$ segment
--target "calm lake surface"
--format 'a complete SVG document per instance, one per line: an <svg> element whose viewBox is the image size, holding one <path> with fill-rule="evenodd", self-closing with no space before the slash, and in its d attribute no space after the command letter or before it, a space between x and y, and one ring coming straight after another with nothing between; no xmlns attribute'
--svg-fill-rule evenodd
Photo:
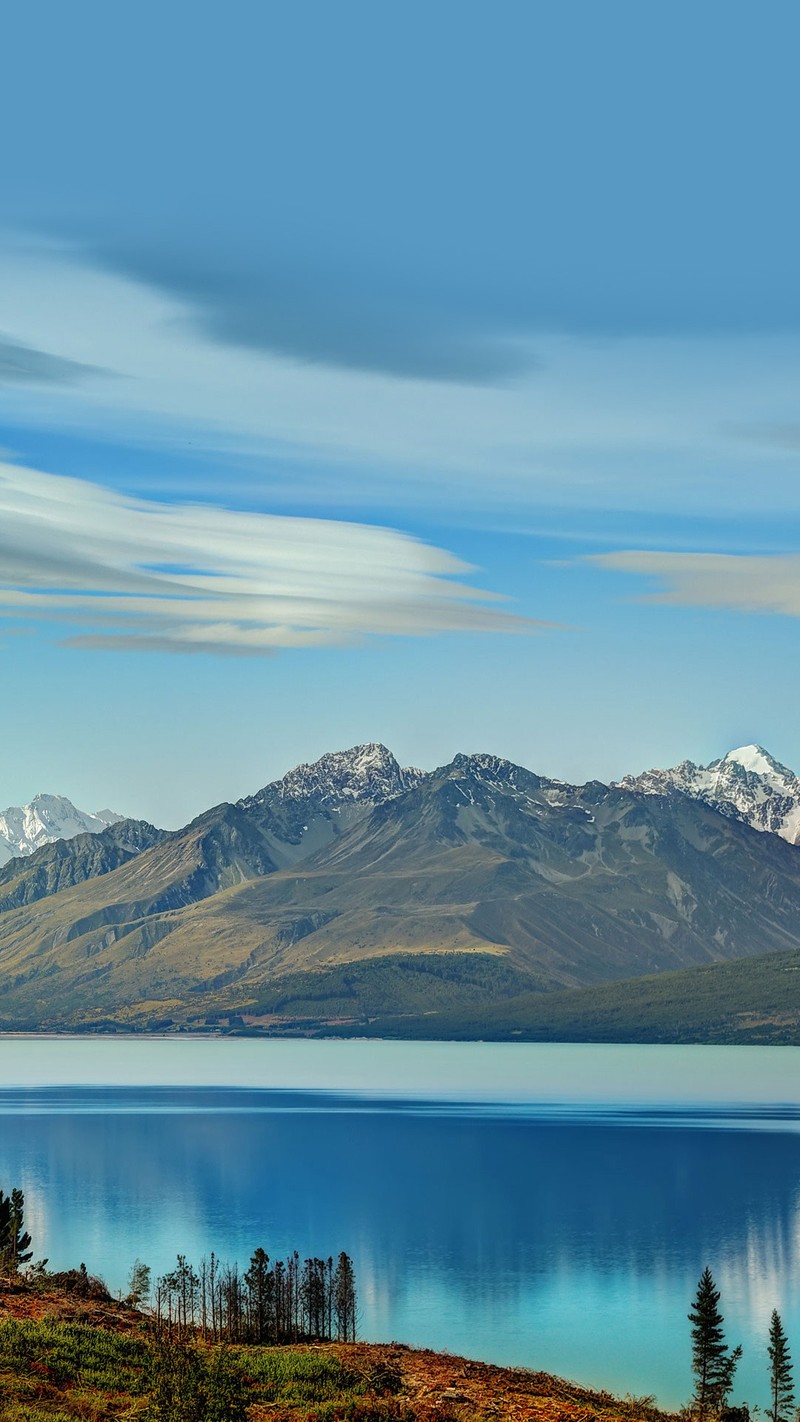
<svg viewBox="0 0 800 1422"><path fill-rule="evenodd" d="M347 1250L356 1262L362 1337L427 1345L485 1359L540 1368L613 1390L656 1394L664 1406L685 1402L691 1390L687 1313L701 1269L708 1263L722 1292L728 1338L745 1346L735 1397L763 1406L768 1401L766 1335L771 1309L778 1307L800 1363L800 1049L196 1040L85 1040L0 1038L0 1187L23 1186L36 1252L57 1268L81 1262L120 1290L136 1255L163 1273L181 1250L196 1259L210 1251L243 1263L258 1243L275 1256L296 1247L302 1256Z"/></svg>

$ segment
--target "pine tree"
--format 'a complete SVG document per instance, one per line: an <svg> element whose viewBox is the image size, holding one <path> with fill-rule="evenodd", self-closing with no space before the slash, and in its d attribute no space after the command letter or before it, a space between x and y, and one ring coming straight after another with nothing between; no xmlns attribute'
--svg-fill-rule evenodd
<svg viewBox="0 0 800 1422"><path fill-rule="evenodd" d="M699 1281L689 1318L692 1325L692 1369L696 1379L693 1402L697 1417L701 1420L720 1413L731 1390L736 1367L741 1356L741 1346L729 1351L722 1326L724 1319L719 1311L720 1293L716 1288L710 1271L707 1266Z"/></svg>
<svg viewBox="0 0 800 1422"><path fill-rule="evenodd" d="M12 1189L10 1197L0 1191L0 1264L15 1270L22 1264L28 1262L32 1257L32 1253L29 1249L31 1238L24 1230L24 1195L20 1189Z"/></svg>
<svg viewBox="0 0 800 1422"><path fill-rule="evenodd" d="M10 1235L11 1205L11 1199L0 1189L0 1263L4 1262L9 1249Z"/></svg>
<svg viewBox="0 0 800 1422"><path fill-rule="evenodd" d="M269 1268L269 1257L263 1249L258 1247L252 1255L249 1268L243 1277L248 1293L248 1310L251 1336L251 1340L262 1345L270 1340L270 1325L274 1296L274 1277Z"/></svg>
<svg viewBox="0 0 800 1422"><path fill-rule="evenodd" d="M339 1256L333 1279L333 1309L337 1334L340 1341L355 1341L357 1326L357 1297L352 1259L343 1251Z"/></svg>
<svg viewBox="0 0 800 1422"><path fill-rule="evenodd" d="M770 1324L768 1353L770 1361L771 1405L766 1414L774 1422L789 1422L793 1414L794 1394L791 1359L787 1340L780 1316L777 1311L773 1310Z"/></svg>

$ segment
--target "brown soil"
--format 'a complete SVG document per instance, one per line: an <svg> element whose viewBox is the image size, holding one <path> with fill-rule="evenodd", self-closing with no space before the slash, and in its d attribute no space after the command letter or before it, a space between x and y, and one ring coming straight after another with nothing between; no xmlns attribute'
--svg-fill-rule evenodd
<svg viewBox="0 0 800 1422"><path fill-rule="evenodd" d="M398 1400L409 1399L420 1417L447 1416L449 1411L455 1419L486 1418L511 1419L515 1422L582 1422L645 1419L649 1422L659 1422L671 1416L648 1406L618 1399L605 1392L589 1390L541 1371L506 1368L436 1352L397 1345L333 1345L335 1353L359 1371L369 1371L377 1367L395 1367L402 1376L403 1388Z"/></svg>

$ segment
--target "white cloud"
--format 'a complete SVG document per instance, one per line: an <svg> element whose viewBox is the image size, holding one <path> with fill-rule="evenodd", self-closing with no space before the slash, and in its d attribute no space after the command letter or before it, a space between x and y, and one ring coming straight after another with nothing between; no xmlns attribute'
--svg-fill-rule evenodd
<svg viewBox="0 0 800 1422"><path fill-rule="evenodd" d="M660 603L724 609L752 613L800 616L800 555L737 555L713 553L686 553L628 550L590 557L586 561L608 570L658 578L663 589L649 596L648 600Z"/></svg>
<svg viewBox="0 0 800 1422"><path fill-rule="evenodd" d="M148 502L120 495L86 481L56 476L9 464L0 464L0 611L15 619L64 620L78 629L69 642L100 647L263 656L283 648L336 645L372 634L415 635L455 631L525 631L537 626L492 604L497 598L454 579L469 570L452 555L394 530L362 524L244 512L210 506Z"/></svg>

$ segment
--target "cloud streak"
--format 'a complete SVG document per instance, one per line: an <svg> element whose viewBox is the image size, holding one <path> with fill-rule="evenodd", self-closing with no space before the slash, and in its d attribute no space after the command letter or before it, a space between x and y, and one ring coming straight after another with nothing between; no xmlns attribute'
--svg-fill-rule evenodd
<svg viewBox="0 0 800 1422"><path fill-rule="evenodd" d="M296 272L279 261L265 266L235 264L221 269L214 261L128 250L123 246L99 251L108 268L162 291L166 297L189 303L192 323L212 341L287 358L294 361L392 377L470 385L499 383L534 370L539 363L517 324L498 318L493 325L475 315L438 309L429 303L370 288L362 272L355 282L306 270Z"/></svg>
<svg viewBox="0 0 800 1422"><path fill-rule="evenodd" d="M93 483L0 463L0 612L15 618L66 622L79 629L68 636L68 645L105 649L262 656L284 649L342 645L374 635L409 636L449 632L526 631L539 626L496 605L500 599L459 580L468 567L447 552L390 529L363 524L245 512L199 505L154 503L119 495Z"/></svg>
<svg viewBox="0 0 800 1422"><path fill-rule="evenodd" d="M86 373L72 382L15 383L4 413L7 424L49 433L81 434L166 453L162 468L147 476L160 495L182 487L169 459L176 447L222 463L238 479L242 498L275 508L280 500L338 509L434 508L473 517L476 511L542 508L676 509L716 514L722 497L729 512L764 508L767 491L773 507L796 512L800 506L796 453L774 443L758 448L730 427L730 411L736 407L742 428L791 428L796 412L800 340L717 342L638 341L594 343L543 334L520 350L520 359L541 358L539 368L513 381L468 386L443 379L404 379L266 354L254 344L224 345L209 339L199 323L197 307L158 288L94 266L76 250L0 234L0 307L6 341L62 360ZM218 495L215 470L207 482L213 500Z"/></svg>
<svg viewBox="0 0 800 1422"><path fill-rule="evenodd" d="M609 571L655 578L661 583L661 590L648 596L648 601L664 604L712 608L758 614L776 614L800 618L800 554L746 555L711 553L690 553L626 550L588 557L585 561Z"/></svg>
<svg viewBox="0 0 800 1422"><path fill-rule="evenodd" d="M69 385L98 373L95 368L0 336L0 384Z"/></svg>

